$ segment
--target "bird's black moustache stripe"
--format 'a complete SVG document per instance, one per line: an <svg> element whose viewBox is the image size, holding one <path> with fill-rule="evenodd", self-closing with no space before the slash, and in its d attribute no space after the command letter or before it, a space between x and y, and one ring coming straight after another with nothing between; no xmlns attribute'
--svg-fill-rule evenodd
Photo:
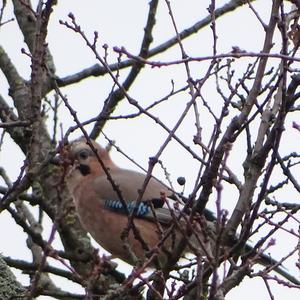
<svg viewBox="0 0 300 300"><path fill-rule="evenodd" d="M91 170L89 166L87 165L81 164L76 168L81 172L83 176L85 176L91 173Z"/></svg>

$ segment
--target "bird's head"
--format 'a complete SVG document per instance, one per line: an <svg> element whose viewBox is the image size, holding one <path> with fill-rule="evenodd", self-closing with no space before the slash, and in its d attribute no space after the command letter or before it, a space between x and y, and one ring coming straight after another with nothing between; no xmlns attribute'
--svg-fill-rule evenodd
<svg viewBox="0 0 300 300"><path fill-rule="evenodd" d="M66 179L70 190L72 190L85 178L87 179L95 176L99 176L104 173L101 163L107 168L110 169L115 167L114 163L111 160L108 151L97 143L91 139L89 145L85 138L81 138L72 142L66 147L67 151L67 160L69 165Z"/></svg>
<svg viewBox="0 0 300 300"><path fill-rule="evenodd" d="M85 176L92 174L100 174L102 169L100 161L108 168L114 166L110 158L108 151L99 145L99 144L92 140L91 139L89 145L86 140L81 138L72 142L69 146L68 157L71 163L75 169L79 170L82 175Z"/></svg>

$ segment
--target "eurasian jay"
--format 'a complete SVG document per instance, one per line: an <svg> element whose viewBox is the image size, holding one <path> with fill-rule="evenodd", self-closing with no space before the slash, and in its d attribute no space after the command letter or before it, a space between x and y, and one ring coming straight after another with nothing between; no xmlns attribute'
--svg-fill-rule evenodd
<svg viewBox="0 0 300 300"><path fill-rule="evenodd" d="M83 138L70 144L69 157L73 163L67 176L67 184L70 192L73 197L78 215L83 226L101 246L113 255L132 265L135 263L133 257L125 247L121 237L122 232L128 227L128 216L134 209L134 225L139 231L142 238L150 249L156 247L163 233L158 229L167 230L172 222L171 210L175 211L172 204L165 208L166 197L173 196L165 185L151 178L147 185L140 202L137 202L138 197L146 176L137 172L120 168L114 164L106 150L92 140L93 150ZM159 248L159 259L165 261L166 253L171 252L182 236L177 227L162 244L164 245ZM139 259L145 258L145 251L140 240L136 238L131 229L128 238L131 252ZM199 235L193 234L192 241L198 249L208 242L200 241ZM187 225L181 219L178 223ZM167 251L160 250L167 249Z"/></svg>
<svg viewBox="0 0 300 300"><path fill-rule="evenodd" d="M167 232L173 219L178 224L159 247L159 261L164 262L167 254L176 248L178 242L185 233L185 228L190 227L191 221L186 227L185 218L177 219L178 215L183 215L178 209L173 210L172 200L167 198L173 194L166 186L152 178L148 183L140 202L137 202L139 192L147 176L137 172L120 168L114 164L107 151L95 142L91 140L93 147L91 148L84 139L80 139L70 144L68 156L72 163L66 179L69 190L73 197L78 215L83 226L101 246L115 256L130 264L135 265L132 253L139 259L145 258L145 251L140 240L135 238L134 234L130 230L128 238L130 246L130 251L124 247L124 242L121 238L121 234L128 225L128 215L135 210L134 224L139 231L142 238L150 249L157 246L162 239L163 233ZM212 257L213 241L212 235L208 236L203 234L200 229L188 236L189 244L204 255ZM268 255L261 253L257 262L266 266L274 266L274 270L295 284L300 285L299 280L290 275L278 262ZM208 224L214 224L215 218L210 211L205 209L204 214ZM248 253L254 249L247 243L244 250ZM166 201L170 205L165 207ZM208 227L215 228L214 225ZM232 243L236 242L235 238Z"/></svg>

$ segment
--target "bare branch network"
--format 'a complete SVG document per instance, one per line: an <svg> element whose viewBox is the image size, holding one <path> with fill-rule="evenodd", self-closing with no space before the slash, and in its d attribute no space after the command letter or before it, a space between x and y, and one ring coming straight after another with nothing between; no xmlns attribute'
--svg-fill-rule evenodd
<svg viewBox="0 0 300 300"><path fill-rule="evenodd" d="M0 9L0 67L4 84L0 90L0 195L0 223L5 230L0 249L0 299L39 299L41 295L55 299L233 299L230 292L238 289L257 290L251 286L259 282L260 299L280 299L281 292L290 299L295 299L300 287L300 219L299 210L300 174L298 146L300 139L299 104L299 48L300 42L299 1L224 1L220 7L216 0L196 1L191 4L152 0L147 5L136 0L131 3L82 4L51 0L45 1L14 0L9 3L4 0ZM10 42L13 31L20 40L12 47ZM12 236L23 236L13 242ZM243 31L249 23L250 32ZM253 47L247 48L248 39ZM118 42L110 42L110 36Z"/></svg>

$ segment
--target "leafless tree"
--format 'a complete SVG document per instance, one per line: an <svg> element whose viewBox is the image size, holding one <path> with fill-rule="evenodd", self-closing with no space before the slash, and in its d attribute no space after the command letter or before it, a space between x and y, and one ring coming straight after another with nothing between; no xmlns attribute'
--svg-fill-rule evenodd
<svg viewBox="0 0 300 300"><path fill-rule="evenodd" d="M44 294L59 299L134 299L146 297L150 299L225 299L227 293L238 286L246 277L259 278L264 282L270 299L275 299L272 290L272 283L283 285L289 291L300 288L298 276L300 267L299 210L299 166L298 142L300 138L300 126L297 122L300 77L298 71L299 23L299 1L284 2L280 0L267 1L269 12L268 20L262 17L252 4L257 1L228 0L222 7L216 8L216 1L211 0L206 16L180 32L170 1L163 1L176 34L168 40L153 47L153 35L159 0L150 1L139 53L132 53L124 47L108 47L95 31L92 39L89 30L71 13L60 21L60 28L85 42L85 47L95 56L95 64L63 78L56 75L55 60L51 53L47 38L49 23L60 1L39 1L36 10L29 0L13 0L14 19L6 16L7 1L3 1L0 13L1 30L6 31L12 21L16 23L23 35L26 46L22 51L24 59L31 62L31 76L28 81L20 75L8 52L0 46L0 68L8 84L8 96L1 90L0 103L1 152L11 140L24 154L24 163L13 181L7 175L5 168L1 168L1 211L9 213L16 227L27 234L27 241L22 251L28 248L32 254L32 261L25 261L11 257L9 253L1 253L0 299L32 299ZM165 136L158 151L149 161L149 169L144 171L150 176L155 166L160 165L165 171L165 182L169 179L162 155L171 143L175 143L193 160L198 172L190 193L182 195L180 191L175 191L186 203L185 217L190 231L207 236L213 249L206 255L191 247L192 256L177 264L187 244L185 238L164 264L144 275L146 265L137 265L129 275L122 274L111 260L97 252L79 222L65 183L67 164L61 161L57 164L57 155L62 153L71 133L77 131L89 141L103 135L109 145L126 155L102 130L110 123L117 120L125 123L138 118L149 119ZM240 7L247 7L260 23L265 38L259 52L250 52L237 46L227 53L219 53L217 22L226 14L238 14ZM99 111L90 112L94 117L80 121L71 100L65 96L64 89L91 77L98 77L100 81L105 76L112 79L110 93L98 103ZM178 66L183 67L183 81L172 85L171 91L146 106L140 103L131 93L142 73L152 68L162 71ZM190 56L185 42L207 27L211 30L211 52L205 56ZM185 101L185 106L173 125L159 119L158 113L162 108L172 111L173 101L180 93ZM53 282L52 275L65 278L83 287L83 294L77 294ZM179 132L191 111L193 115L193 138L186 140ZM58 125L65 121L59 114L63 108L74 119L73 125L64 134ZM22 286L12 273L10 267L21 270L30 277L30 286ZM155 59L162 53L166 56L173 47L180 49L181 57L175 60ZM118 105L125 102L135 110L134 114L114 114ZM45 215L52 221L50 238L43 233ZM278 236L289 241L289 251L281 250ZM291 191L291 200L288 204L281 197L286 189ZM61 239L63 250L57 250L53 244L54 239ZM113 51L118 58L112 63L109 55ZM58 261L61 267L54 266L48 258ZM183 186L190 178L178 178ZM33 215L33 207L38 207L39 216ZM294 126L287 127L287 120L294 121ZM287 262L294 268L287 270L284 267ZM207 205L216 209L208 214ZM174 216L173 225L181 227ZM205 91L212 86L214 91L209 94ZM2 235L2 244L10 238ZM275 260L270 251L278 253ZM1 158L12 161L13 156ZM150 84L143 89L152 89ZM232 209L228 209L229 198ZM170 156L169 161L178 159Z"/></svg>

